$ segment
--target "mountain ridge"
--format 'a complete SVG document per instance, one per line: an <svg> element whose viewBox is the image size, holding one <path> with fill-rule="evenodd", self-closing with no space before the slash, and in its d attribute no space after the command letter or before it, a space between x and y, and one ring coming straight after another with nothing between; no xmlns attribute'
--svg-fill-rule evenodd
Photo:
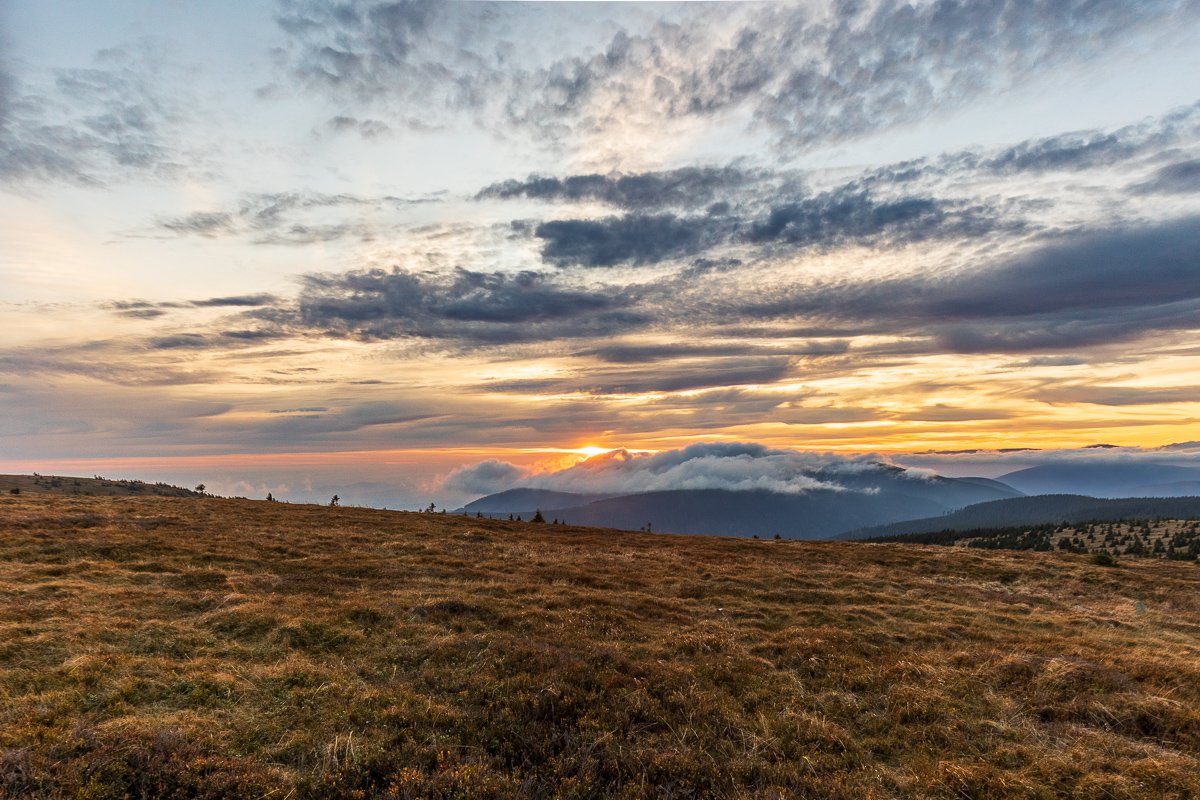
<svg viewBox="0 0 1200 800"><path fill-rule="evenodd" d="M913 519L852 531L833 538L850 540L923 534L949 530L962 531L1019 526L1099 521L1116 521L1147 518L1200 518L1200 497L1170 497L1098 498L1085 495L1061 494L1044 494L998 500L971 505L954 512L937 517Z"/></svg>
<svg viewBox="0 0 1200 800"><path fill-rule="evenodd" d="M821 539L861 527L937 514L984 500L1020 495L1015 489L988 478L949 478L942 476L914 476L899 468L881 464L878 469L814 471L811 477L824 482L841 481L838 489L809 489L795 493L756 489L670 489L604 495L573 493L523 487L482 497L460 508L458 512L502 516L510 514L526 518L536 512L575 524L630 530L646 529L666 533L696 534ZM561 505L575 498L590 500L572 505Z"/></svg>

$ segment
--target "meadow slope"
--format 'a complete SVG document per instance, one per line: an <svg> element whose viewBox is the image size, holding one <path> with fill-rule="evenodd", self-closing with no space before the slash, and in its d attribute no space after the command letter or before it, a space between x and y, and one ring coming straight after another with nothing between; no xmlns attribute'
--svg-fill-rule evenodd
<svg viewBox="0 0 1200 800"><path fill-rule="evenodd" d="M1087 556L893 544L786 542L663 536L433 515L207 498L80 497L0 495L0 797L644 797L979 797L1182 798L1200 795L1200 567L1190 563L1127 559L1116 569L1093 565Z"/></svg>

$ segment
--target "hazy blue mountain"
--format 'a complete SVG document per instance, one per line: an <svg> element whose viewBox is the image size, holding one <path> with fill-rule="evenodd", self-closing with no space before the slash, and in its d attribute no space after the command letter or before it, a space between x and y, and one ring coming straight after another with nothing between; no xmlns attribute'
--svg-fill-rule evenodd
<svg viewBox="0 0 1200 800"><path fill-rule="evenodd" d="M479 512L487 514L528 514L540 509L543 513L557 509L576 507L612 497L612 494L588 494L564 492L529 488L515 488L483 497L469 503L459 510L472 513Z"/></svg>
<svg viewBox="0 0 1200 800"><path fill-rule="evenodd" d="M573 524L640 530L648 526L655 532L772 537L777 533L787 538L822 538L861 527L939 514L977 502L1020 495L1017 491L996 481L979 478L914 477L898 468L883 465L863 470L832 470L813 473L812 478L846 487L842 490L822 489L796 493L718 489L674 490L614 495L585 495L534 489L515 489L482 498L465 506L463 510L494 515L514 513L526 518L539 508L547 519L558 518Z"/></svg>
<svg viewBox="0 0 1200 800"><path fill-rule="evenodd" d="M1200 480L1187 480L1167 483L1136 487L1128 494L1132 497L1177 497L1200 496Z"/></svg>
<svg viewBox="0 0 1200 800"><path fill-rule="evenodd" d="M676 490L626 495L554 512L569 523L634 530L649 526L654 532L720 535L772 537L777 533L786 538L815 539L863 525L935 513L943 508L929 499L889 492L873 494L827 490L790 494L766 491L709 490Z"/></svg>
<svg viewBox="0 0 1200 800"><path fill-rule="evenodd" d="M998 480L1026 494L1076 494L1112 498L1142 496L1176 496L1198 494L1186 484L1200 483L1200 468L1157 464L1127 462L1111 463L1072 463L1048 464L1021 470L1003 475ZM1185 484L1173 491L1172 484Z"/></svg>
<svg viewBox="0 0 1200 800"><path fill-rule="evenodd" d="M959 531L1032 525L1158 518L1200 518L1200 497L1174 497L1156 498L1140 497L1115 499L1066 494L1012 498L975 504L951 513L864 528L836 537L842 539L855 539L910 535L951 530Z"/></svg>

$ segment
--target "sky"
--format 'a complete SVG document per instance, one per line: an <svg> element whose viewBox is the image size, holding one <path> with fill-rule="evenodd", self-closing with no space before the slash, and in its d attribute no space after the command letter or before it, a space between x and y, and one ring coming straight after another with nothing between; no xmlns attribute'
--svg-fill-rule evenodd
<svg viewBox="0 0 1200 800"><path fill-rule="evenodd" d="M375 505L449 504L562 469L609 447L645 455L725 442L913 464L950 473L1002 474L1017 447L1064 454L1102 442L1156 458L1200 437L1200 8L1197 0L977 0L762 3L459 3L366 1L7 0L0 15L0 470L203 482L220 493L317 499L333 491Z"/></svg>

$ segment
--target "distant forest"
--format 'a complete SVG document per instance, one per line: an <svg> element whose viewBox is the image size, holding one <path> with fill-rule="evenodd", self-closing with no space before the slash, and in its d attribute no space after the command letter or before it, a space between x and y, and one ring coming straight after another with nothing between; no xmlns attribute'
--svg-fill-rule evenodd
<svg viewBox="0 0 1200 800"><path fill-rule="evenodd" d="M1150 518L1122 521L1096 520L1068 525L1057 523L959 531L955 530L871 538L863 541L976 547L974 548L1072 552L1081 554L1099 553L1200 562L1200 519L1183 519Z"/></svg>
<svg viewBox="0 0 1200 800"><path fill-rule="evenodd" d="M838 538L863 539L881 541L893 538L916 542L918 536L939 535L967 532L977 536L980 532L1011 528L1052 527L1075 524L1143 520L1185 520L1200 519L1200 497L1098 499L1090 496L1058 494L1022 497L978 503L939 517L929 517L862 529Z"/></svg>

